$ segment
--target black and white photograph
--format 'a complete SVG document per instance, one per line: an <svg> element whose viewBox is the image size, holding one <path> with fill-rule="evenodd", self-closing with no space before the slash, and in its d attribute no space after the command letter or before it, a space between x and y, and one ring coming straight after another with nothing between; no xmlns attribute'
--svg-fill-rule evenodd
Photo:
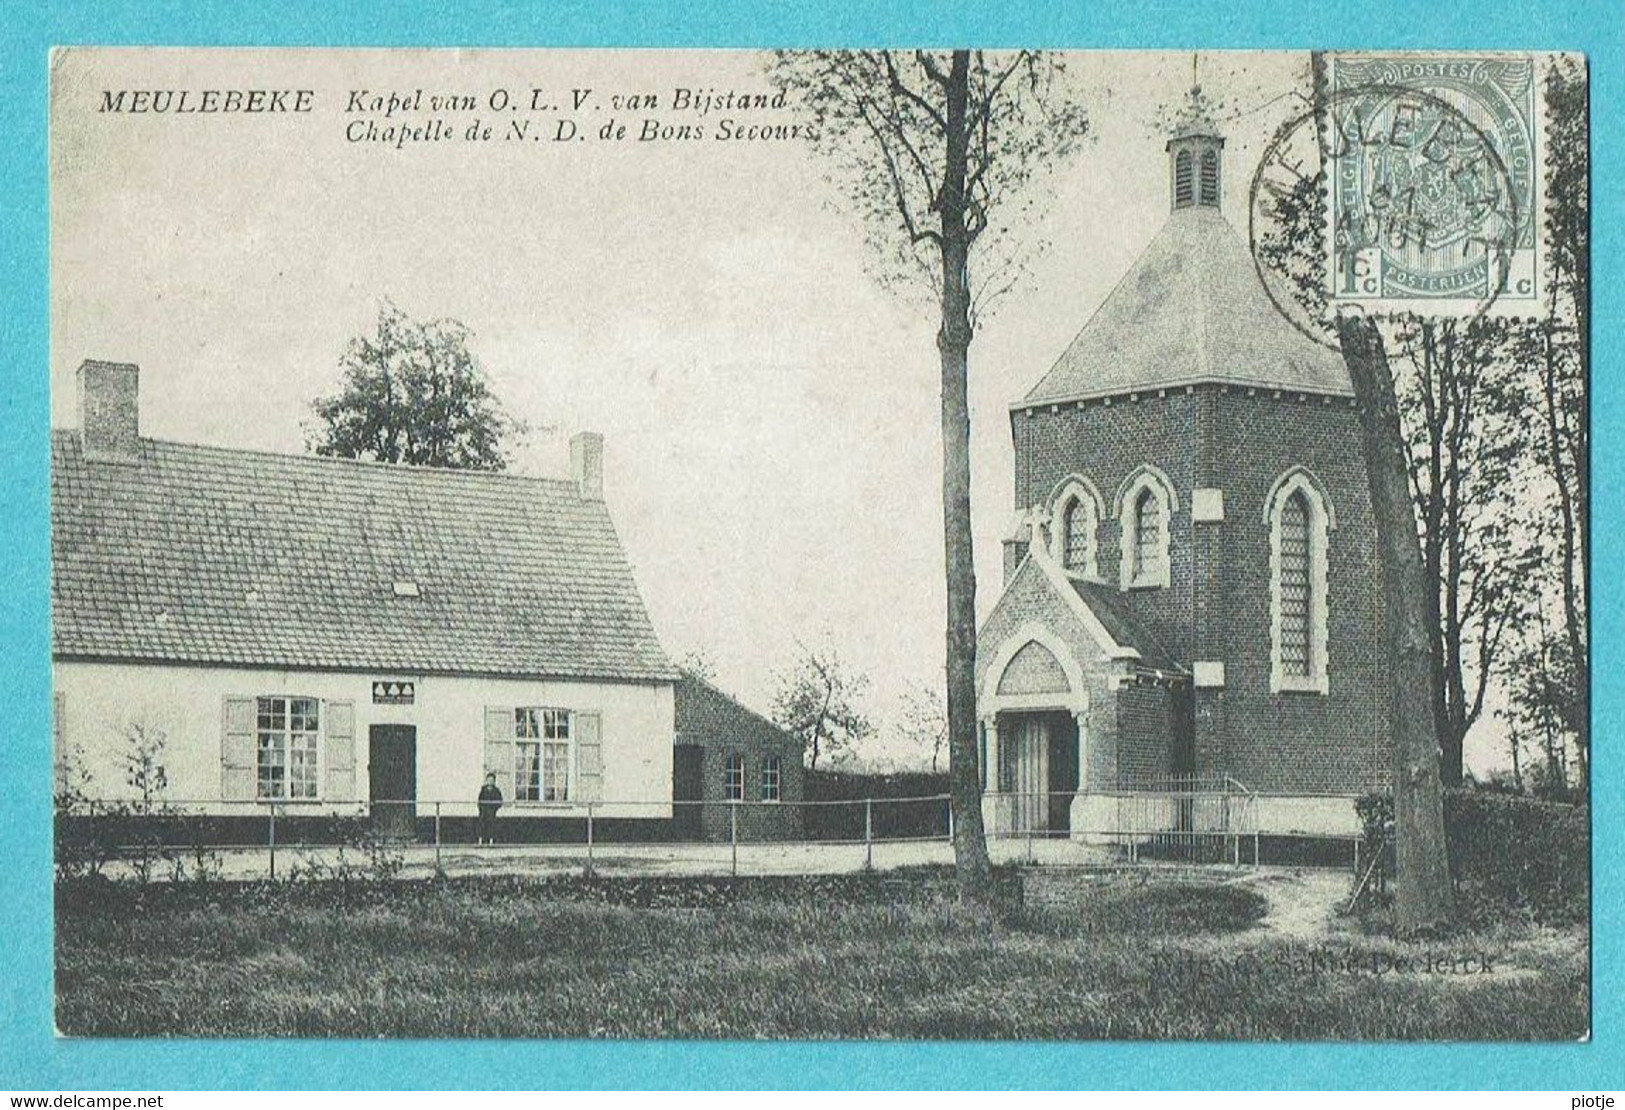
<svg viewBox="0 0 1625 1110"><path fill-rule="evenodd" d="M65 47L50 58L50 513L56 1032L59 1038L446 1038L1001 1041L1583 1042L1591 1037L1589 84L1582 54L1496 51L596 50Z"/></svg>

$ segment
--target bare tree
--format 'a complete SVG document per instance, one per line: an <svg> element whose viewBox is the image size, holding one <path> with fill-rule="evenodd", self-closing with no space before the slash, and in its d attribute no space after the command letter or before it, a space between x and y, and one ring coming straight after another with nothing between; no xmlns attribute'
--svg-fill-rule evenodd
<svg viewBox="0 0 1625 1110"><path fill-rule="evenodd" d="M948 738L948 727L942 694L922 685L908 691L903 696L898 728L904 742L911 751L930 754L930 773L940 773L942 758L946 751Z"/></svg>
<svg viewBox="0 0 1625 1110"><path fill-rule="evenodd" d="M1331 321L1330 334L1341 353L1354 391L1383 577L1385 627L1391 676L1392 764L1396 851L1395 911L1397 929L1410 933L1442 926L1453 916L1453 898L1444 828L1439 751L1438 682L1431 614L1439 583L1425 572L1411 481L1411 448L1403 434L1398 393L1382 328L1370 318L1339 315ZM1320 163L1305 168L1291 187L1269 191L1263 200L1268 229L1260 238L1260 260L1279 274L1290 294L1318 321L1326 305L1324 262L1320 252L1326 217L1323 199L1326 150L1320 148ZM1325 88L1322 55L1313 55L1311 85L1317 90ZM1314 102L1315 124L1325 124L1326 104Z"/></svg>
<svg viewBox="0 0 1625 1110"><path fill-rule="evenodd" d="M1434 666L1434 709L1441 750L1441 775L1447 787L1462 783L1464 738L1481 716L1487 692L1515 623L1527 613L1527 582L1540 563L1539 541L1519 510L1533 498L1527 480L1535 452L1527 416L1530 400L1513 349L1511 328L1503 321L1485 318L1469 321L1427 318L1404 323L1394 330L1398 352L1396 379L1402 429L1410 448L1410 476L1428 591L1428 619Z"/></svg>
<svg viewBox="0 0 1625 1110"><path fill-rule="evenodd" d="M811 118L819 152L827 157L865 223L884 277L921 283L935 294L940 315L937 343L940 363L946 611L946 708L956 863L962 896L989 897L993 886L981 816L975 706L975 586L970 509L968 376L969 350L978 314L1019 276L1019 254L1007 208L1016 203L1033 177L1069 153L1086 133L1086 115L1064 86L1060 58L1039 52L940 51L785 52L778 55L771 74L778 85L794 92Z"/></svg>
<svg viewBox="0 0 1625 1110"><path fill-rule="evenodd" d="M1335 322L1341 348L1354 388L1385 587L1384 610L1390 660L1396 869L1395 884L1396 927L1404 934L1437 928L1452 918L1452 891L1444 827L1434 690L1435 673L1426 604L1433 588L1424 575L1409 484L1408 448L1401 433L1397 397L1382 335L1374 321L1361 317L1339 316Z"/></svg>
<svg viewBox="0 0 1625 1110"><path fill-rule="evenodd" d="M1537 387L1533 392L1541 446L1538 457L1554 488L1554 505L1545 529L1551 537L1549 564L1555 568L1568 691L1548 689L1541 701L1559 697L1568 705L1563 715L1572 724L1581 785L1589 783L1589 464L1589 165L1588 86L1582 61L1562 57L1549 71L1546 86L1547 221L1549 310L1545 318L1525 326L1519 346L1519 362L1536 368Z"/></svg>
<svg viewBox="0 0 1625 1110"><path fill-rule="evenodd" d="M867 688L867 678L852 675L832 648L803 648L793 666L780 674L772 711L773 720L782 728L802 739L808 768L816 771L821 757L833 762L851 754L852 748L871 732L870 720L858 707Z"/></svg>

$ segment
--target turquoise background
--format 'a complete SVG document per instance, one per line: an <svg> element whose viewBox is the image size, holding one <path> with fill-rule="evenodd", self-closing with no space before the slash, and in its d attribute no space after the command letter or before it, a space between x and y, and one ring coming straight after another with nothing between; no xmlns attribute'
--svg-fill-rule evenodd
<svg viewBox="0 0 1625 1110"><path fill-rule="evenodd" d="M1615 990L1622 959L1623 772L1612 756L1612 736L1623 715L1620 688L1611 684L1623 622L1611 542L1620 524L1625 457L1609 433L1622 414L1620 315L1625 279L1620 145L1625 139L1621 52L1625 21L1616 2L1485 0L1463 4L1306 3L1300 0L1206 2L897 4L882 12L859 0L812 0L796 5L739 2L529 4L484 0L444 4L322 4L310 0L190 5L173 1L140 5L8 5L0 63L0 281L8 293L0 324L0 433L10 470L0 485L0 514L9 532L0 566L0 670L0 903L5 936L0 951L0 1089L45 1090L230 1088L699 1087L1393 1087L1599 1089L1624 1087L1625 999ZM47 50L54 44L719 46L957 44L1114 48L1407 48L1581 50L1591 55L1594 166L1594 507L1598 561L1594 614L1596 851L1595 1040L1587 1045L1345 1046L1341 1045L428 1042L67 1042L52 1035L49 749L48 533Z"/></svg>

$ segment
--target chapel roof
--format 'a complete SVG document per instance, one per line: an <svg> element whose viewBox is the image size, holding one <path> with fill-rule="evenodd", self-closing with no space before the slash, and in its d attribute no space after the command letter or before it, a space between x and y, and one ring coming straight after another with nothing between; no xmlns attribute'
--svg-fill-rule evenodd
<svg viewBox="0 0 1625 1110"><path fill-rule="evenodd" d="M1013 407L1018 408L1201 384L1219 384L1351 397L1352 387L1341 358L1301 333L1278 311L1265 292L1246 244L1215 206L1177 209L1044 377Z"/></svg>

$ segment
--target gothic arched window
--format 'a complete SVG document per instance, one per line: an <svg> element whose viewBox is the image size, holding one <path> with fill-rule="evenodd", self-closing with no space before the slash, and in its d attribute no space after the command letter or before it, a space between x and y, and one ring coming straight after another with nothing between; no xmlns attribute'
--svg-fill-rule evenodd
<svg viewBox="0 0 1625 1110"><path fill-rule="evenodd" d="M1200 173L1200 204L1216 206L1219 202L1219 185L1218 156L1215 150L1209 149L1202 154Z"/></svg>
<svg viewBox="0 0 1625 1110"><path fill-rule="evenodd" d="M1280 513L1279 571L1280 613L1279 653L1282 675L1289 678L1307 678L1310 673L1312 652L1311 619L1312 600L1310 528L1310 509L1302 490L1292 493L1283 503Z"/></svg>
<svg viewBox="0 0 1625 1110"><path fill-rule="evenodd" d="M1089 511L1083 503L1077 500L1068 501L1063 520L1063 565L1067 570L1085 571L1090 561L1092 541L1092 530Z"/></svg>
<svg viewBox="0 0 1625 1110"><path fill-rule="evenodd" d="M1192 152L1188 149L1178 151L1175 157L1174 196L1175 207L1183 207L1191 205L1194 199L1194 172Z"/></svg>
<svg viewBox="0 0 1625 1110"><path fill-rule="evenodd" d="M1070 573L1098 578L1097 534L1101 511L1099 495L1092 483L1080 476L1075 475L1064 480L1051 500L1051 553L1054 561Z"/></svg>
<svg viewBox="0 0 1625 1110"><path fill-rule="evenodd" d="M1142 587L1167 587L1170 583L1170 561L1171 517L1178 504L1167 476L1153 466L1142 466L1131 475L1118 494L1118 516L1121 532L1120 584L1122 589Z"/></svg>
<svg viewBox="0 0 1625 1110"><path fill-rule="evenodd" d="M1133 579L1136 583L1152 580L1160 576L1164 547L1160 507L1152 489L1143 489L1137 497L1134 508L1135 543L1133 549Z"/></svg>
<svg viewBox="0 0 1625 1110"><path fill-rule="evenodd" d="M1271 691L1327 692L1328 597L1327 582L1328 534L1334 526L1331 508L1316 480L1303 468L1294 468L1277 480L1266 505L1265 520L1270 530Z"/></svg>

